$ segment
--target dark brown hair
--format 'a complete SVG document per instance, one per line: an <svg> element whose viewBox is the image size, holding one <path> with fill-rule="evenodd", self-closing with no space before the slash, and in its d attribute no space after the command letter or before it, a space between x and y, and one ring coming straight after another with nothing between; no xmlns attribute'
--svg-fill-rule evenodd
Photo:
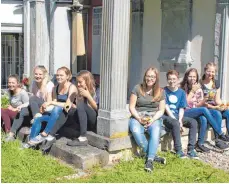
<svg viewBox="0 0 229 184"><path fill-rule="evenodd" d="M193 68L191 68L187 70L184 75L182 82L181 81L180 86L183 90L187 90L185 88L186 85L188 90L187 93L189 93L191 89L190 88L188 84L188 77L191 72L195 72L196 74L197 79L196 82L200 81L199 80L199 77L197 69Z"/></svg>

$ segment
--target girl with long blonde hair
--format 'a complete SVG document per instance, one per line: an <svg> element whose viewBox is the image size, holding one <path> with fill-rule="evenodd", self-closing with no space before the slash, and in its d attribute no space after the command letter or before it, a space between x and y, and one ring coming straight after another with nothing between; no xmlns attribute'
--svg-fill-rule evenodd
<svg viewBox="0 0 229 184"><path fill-rule="evenodd" d="M217 66L215 63L211 62L208 62L204 68L204 74L201 81L203 91L204 95L204 106L208 108L211 113L218 122L218 123L221 128L222 120L224 117L226 120L226 125L227 131L229 134L229 101L228 104L223 104L222 100L220 97L220 85L219 81L216 80L215 77L217 70ZM219 135L215 133L216 141L219 139ZM226 136L226 140L224 141L229 141L229 137L227 134Z"/></svg>

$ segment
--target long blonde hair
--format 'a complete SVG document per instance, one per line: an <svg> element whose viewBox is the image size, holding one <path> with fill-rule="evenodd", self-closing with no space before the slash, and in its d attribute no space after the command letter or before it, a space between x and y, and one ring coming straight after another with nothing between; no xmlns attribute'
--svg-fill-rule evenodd
<svg viewBox="0 0 229 184"><path fill-rule="evenodd" d="M88 89L88 90L92 96L95 94L95 83L94 76L91 74L92 73L86 70L82 70L77 74L76 79L80 77L81 77L83 78Z"/></svg>
<svg viewBox="0 0 229 184"><path fill-rule="evenodd" d="M140 85L140 94L144 96L145 96L146 92L147 85L146 82L146 75L148 71L153 71L156 75L156 80L153 86L152 87L152 92L153 96L152 101L159 101L161 97L162 93L162 90L159 85L159 74L158 70L154 67L149 67L146 71L143 78L143 82Z"/></svg>
<svg viewBox="0 0 229 184"><path fill-rule="evenodd" d="M44 77L42 81L42 83L40 87L38 86L37 86L40 90L41 92L45 93L46 91L46 86L47 84L50 80L48 72L46 68L44 67L46 66L41 65L37 65L34 69L34 74L36 69L40 69L43 73Z"/></svg>
<svg viewBox="0 0 229 184"><path fill-rule="evenodd" d="M206 72L207 69L211 67L214 67L215 68L215 72L217 72L217 66L214 62L210 62L206 64L204 68L204 72ZM212 80L213 83L212 88L213 88L217 87L215 85L215 75ZM200 82L202 83L200 84L203 84L203 80L205 80L205 76L206 77L204 73L202 77L202 78Z"/></svg>

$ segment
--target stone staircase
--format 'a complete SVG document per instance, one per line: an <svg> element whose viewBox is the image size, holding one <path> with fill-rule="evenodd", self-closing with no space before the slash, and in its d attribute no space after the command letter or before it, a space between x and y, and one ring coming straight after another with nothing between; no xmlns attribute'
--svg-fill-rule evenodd
<svg viewBox="0 0 229 184"><path fill-rule="evenodd" d="M76 147L72 147L65 145L69 139L65 137L57 138L56 142L52 146L49 151L49 154L62 160L69 164L70 164L77 168L83 169L83 170L91 168L96 165L104 166L115 162L121 159L128 160L132 158L132 153L137 153L137 147L131 135L128 136L126 140L122 142L118 140L114 140L100 136L92 132L87 132L87 137L90 145L86 146ZM160 145L158 149L160 151L166 151L173 150L173 141L171 135L167 134L161 138ZM188 140L188 131L190 130L185 128L181 138L183 150L187 148ZM209 129L207 133L206 140L211 140L215 137L212 129ZM116 151L109 148L114 148L118 146L124 145L129 148L121 151ZM19 135L20 139L24 139L28 135L23 134L24 131L20 131ZM226 131L225 122L223 124L223 130ZM39 148L42 149L42 144Z"/></svg>

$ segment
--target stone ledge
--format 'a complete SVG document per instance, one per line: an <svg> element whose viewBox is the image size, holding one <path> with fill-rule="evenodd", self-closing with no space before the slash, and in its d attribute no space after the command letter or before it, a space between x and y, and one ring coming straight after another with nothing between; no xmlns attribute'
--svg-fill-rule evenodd
<svg viewBox="0 0 229 184"><path fill-rule="evenodd" d="M87 137L90 145L94 146L100 149L105 149L110 152L115 151L121 150L124 149L132 148L131 136L130 135L120 138L111 139L97 134L93 132L89 131L87 133Z"/></svg>
<svg viewBox="0 0 229 184"><path fill-rule="evenodd" d="M51 155L61 159L68 163L73 165L76 167L84 170L85 169L91 168L96 165L100 165L105 166L109 161L109 155L107 151L99 149L89 145L88 146L74 147L67 146L66 143L71 139L69 139L62 137L56 141L51 148L50 153Z"/></svg>

